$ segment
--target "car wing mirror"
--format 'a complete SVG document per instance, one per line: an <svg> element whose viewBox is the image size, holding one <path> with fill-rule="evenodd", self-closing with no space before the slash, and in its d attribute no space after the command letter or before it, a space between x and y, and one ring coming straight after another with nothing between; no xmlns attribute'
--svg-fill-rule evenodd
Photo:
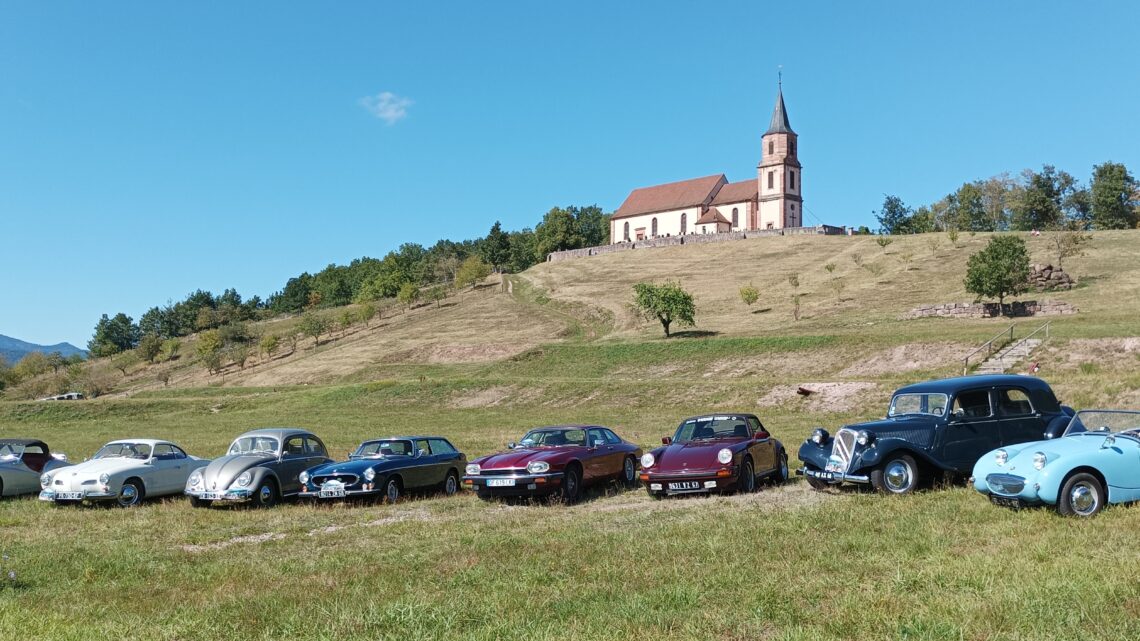
<svg viewBox="0 0 1140 641"><path fill-rule="evenodd" d="M511 450L515 449L518 445L514 442L508 442L507 444L507 448Z"/></svg>
<svg viewBox="0 0 1140 641"><path fill-rule="evenodd" d="M661 439L661 443L664 445L671 445L672 441L671 437L666 436Z"/></svg>
<svg viewBox="0 0 1140 641"><path fill-rule="evenodd" d="M1105 439L1101 446L1101 449L1107 449L1112 448L1115 444L1115 440L1116 440L1114 435L1110 434Z"/></svg>

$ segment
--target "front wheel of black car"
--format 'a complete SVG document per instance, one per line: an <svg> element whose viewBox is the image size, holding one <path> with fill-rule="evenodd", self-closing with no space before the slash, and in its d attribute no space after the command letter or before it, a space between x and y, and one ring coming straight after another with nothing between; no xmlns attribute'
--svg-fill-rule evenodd
<svg viewBox="0 0 1140 641"><path fill-rule="evenodd" d="M751 459L746 459L741 467L737 485L739 493L749 493L755 491L756 487L756 480L754 468Z"/></svg>
<svg viewBox="0 0 1140 641"><path fill-rule="evenodd" d="M581 471L577 466L571 465L566 469L562 484L561 497L562 501L568 504L572 504L579 499L581 492Z"/></svg>
<svg viewBox="0 0 1140 641"><path fill-rule="evenodd" d="M622 480L627 488L636 486L638 482L636 468L636 464L633 457L627 457L623 463Z"/></svg>
<svg viewBox="0 0 1140 641"><path fill-rule="evenodd" d="M401 488L399 479L395 477L391 477L387 482L385 486L384 501L390 504L396 503L400 496L401 492Z"/></svg>
<svg viewBox="0 0 1140 641"><path fill-rule="evenodd" d="M450 471L445 481L444 488L444 493L449 496L456 494L459 487L459 480L458 475L455 471Z"/></svg>
<svg viewBox="0 0 1140 641"><path fill-rule="evenodd" d="M277 487L274 481L270 479L265 479L257 488L251 498L253 506L259 508L268 508L274 506L277 502L279 497Z"/></svg>
<svg viewBox="0 0 1140 641"><path fill-rule="evenodd" d="M1094 475L1087 473L1077 473L1068 478L1061 489L1057 507L1058 512L1063 516L1090 517L1100 512L1104 505L1105 499L1105 493L1102 484Z"/></svg>
<svg viewBox="0 0 1140 641"><path fill-rule="evenodd" d="M903 495L912 493L918 485L919 479L919 472L917 464L911 456L904 454L900 454L891 457L871 471L871 481L874 488L880 492L890 494Z"/></svg>

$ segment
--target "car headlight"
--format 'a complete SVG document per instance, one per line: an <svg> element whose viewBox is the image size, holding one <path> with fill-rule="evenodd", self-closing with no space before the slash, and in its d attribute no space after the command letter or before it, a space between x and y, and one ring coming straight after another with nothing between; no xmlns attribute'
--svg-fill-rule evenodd
<svg viewBox="0 0 1140 641"><path fill-rule="evenodd" d="M249 485L252 481L252 472L248 470L238 476L236 480L235 479L235 484L241 487L245 487Z"/></svg>
<svg viewBox="0 0 1140 641"><path fill-rule="evenodd" d="M42 489L47 489L50 485L52 481L52 475L49 473L43 473L40 478L40 484Z"/></svg>
<svg viewBox="0 0 1140 641"><path fill-rule="evenodd" d="M1033 455L1033 467L1038 470L1043 469L1047 462L1047 457L1045 453L1041 452L1035 452Z"/></svg>
<svg viewBox="0 0 1140 641"><path fill-rule="evenodd" d="M480 465L476 464L468 464L465 469L465 473L468 475L479 475L481 471Z"/></svg>
<svg viewBox="0 0 1140 641"><path fill-rule="evenodd" d="M995 461L997 465L1002 466L1007 462L1008 458L1008 452L1003 449L999 449L995 454Z"/></svg>
<svg viewBox="0 0 1140 641"><path fill-rule="evenodd" d="M822 444L828 440L829 436L828 432L822 428L817 428L813 430L810 440L814 443L818 444Z"/></svg>
<svg viewBox="0 0 1140 641"><path fill-rule="evenodd" d="M866 446L870 444L874 439L874 435L864 430L862 430L857 433L856 439L857 443L862 446Z"/></svg>
<svg viewBox="0 0 1140 641"><path fill-rule="evenodd" d="M200 470L196 470L191 473L188 479L188 484L192 487L198 486L202 483L203 479L202 474Z"/></svg>
<svg viewBox="0 0 1140 641"><path fill-rule="evenodd" d="M364 478L369 482L373 481L376 475L375 469L370 467L366 469L363 473Z"/></svg>
<svg viewBox="0 0 1140 641"><path fill-rule="evenodd" d="M723 448L718 452L717 456L717 460L722 464L729 464L733 458L733 454L731 450L727 448Z"/></svg>
<svg viewBox="0 0 1140 641"><path fill-rule="evenodd" d="M548 471L550 467L548 462L544 461L533 461L527 464L527 472L531 474L539 474Z"/></svg>
<svg viewBox="0 0 1140 641"><path fill-rule="evenodd" d="M309 483L310 478L310 474L306 471L302 471L299 475L298 479L301 485L306 485Z"/></svg>
<svg viewBox="0 0 1140 641"><path fill-rule="evenodd" d="M645 453L641 458L641 468L648 468L652 467L655 463L655 458L653 454L649 453Z"/></svg>

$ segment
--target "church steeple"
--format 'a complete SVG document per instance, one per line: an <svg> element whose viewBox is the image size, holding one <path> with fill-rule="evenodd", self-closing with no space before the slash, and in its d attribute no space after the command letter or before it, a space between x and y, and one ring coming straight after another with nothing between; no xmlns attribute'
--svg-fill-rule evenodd
<svg viewBox="0 0 1140 641"><path fill-rule="evenodd" d="M797 153L797 135L791 128L783 98L781 77L778 87L778 94L768 130L762 135L763 156L758 168L759 217L761 229L776 229L788 227L801 227L803 223L801 176L802 170Z"/></svg>
<svg viewBox="0 0 1140 641"><path fill-rule="evenodd" d="M769 128L764 135L779 133L795 133L791 128L788 118L782 94L782 80L778 92L778 96L771 119Z"/></svg>

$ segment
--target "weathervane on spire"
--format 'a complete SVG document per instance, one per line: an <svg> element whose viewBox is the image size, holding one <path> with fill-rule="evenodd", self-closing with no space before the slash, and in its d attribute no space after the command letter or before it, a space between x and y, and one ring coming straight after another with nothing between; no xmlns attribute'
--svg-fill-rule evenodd
<svg viewBox="0 0 1140 641"><path fill-rule="evenodd" d="M782 65L778 65L778 89L782 91Z"/></svg>

